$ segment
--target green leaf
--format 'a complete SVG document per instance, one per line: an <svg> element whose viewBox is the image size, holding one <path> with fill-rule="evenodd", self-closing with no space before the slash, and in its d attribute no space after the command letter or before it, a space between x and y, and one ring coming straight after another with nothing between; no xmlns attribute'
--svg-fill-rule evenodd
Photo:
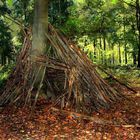
<svg viewBox="0 0 140 140"><path fill-rule="evenodd" d="M7 0L7 3L9 7L12 7L13 4L13 0Z"/></svg>
<svg viewBox="0 0 140 140"><path fill-rule="evenodd" d="M117 0L112 0L112 3L115 4L119 1Z"/></svg>

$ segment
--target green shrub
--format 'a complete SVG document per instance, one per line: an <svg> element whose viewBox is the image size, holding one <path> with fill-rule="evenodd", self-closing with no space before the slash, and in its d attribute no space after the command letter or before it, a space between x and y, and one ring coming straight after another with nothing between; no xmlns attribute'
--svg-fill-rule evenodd
<svg viewBox="0 0 140 140"><path fill-rule="evenodd" d="M4 86L7 80L7 79L9 76L14 66L13 63L12 65L0 66L0 89Z"/></svg>

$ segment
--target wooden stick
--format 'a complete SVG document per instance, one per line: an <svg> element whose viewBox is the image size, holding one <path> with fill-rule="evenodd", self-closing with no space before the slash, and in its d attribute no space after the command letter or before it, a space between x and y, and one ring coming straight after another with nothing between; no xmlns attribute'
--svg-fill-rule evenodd
<svg viewBox="0 0 140 140"><path fill-rule="evenodd" d="M112 122L108 120L104 120L96 117L92 117L87 115L81 114L74 112L63 110L53 107L51 109L52 111L56 111L62 113L63 114L67 114L71 116L76 119L80 119L80 120L84 119L92 121L96 123L104 125L109 124L110 124L111 126Z"/></svg>
<svg viewBox="0 0 140 140"><path fill-rule="evenodd" d="M131 91L134 91L132 92L136 93L138 92L131 87L120 81L111 74L110 74L104 70L104 69L99 66L96 67L98 68L106 74L108 75L117 82L121 85L125 86L125 87Z"/></svg>
<svg viewBox="0 0 140 140"><path fill-rule="evenodd" d="M95 123L97 123L101 125L108 125L116 127L132 128L136 128L134 127L140 128L140 125L138 124L134 125L128 124L121 124L113 123L112 121L106 120L96 117L92 117L87 115L81 114L74 112L63 110L53 107L51 107L51 110L54 111L62 113L68 115L72 116L74 119L81 119L79 120L85 119L91 121Z"/></svg>

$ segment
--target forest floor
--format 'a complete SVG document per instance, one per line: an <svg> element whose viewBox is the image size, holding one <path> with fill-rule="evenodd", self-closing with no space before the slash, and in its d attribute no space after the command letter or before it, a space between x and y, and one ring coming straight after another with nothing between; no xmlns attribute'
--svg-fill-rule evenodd
<svg viewBox="0 0 140 140"><path fill-rule="evenodd" d="M6 109L0 109L0 140L139 140L140 138L140 88L139 83L134 84L134 81L131 81L133 86L136 85L133 89L137 90L137 93L133 93L124 88L121 89L124 94L128 95L128 100L124 100L115 104L108 110L100 110L100 112L93 112L91 116L96 117L102 120L106 120L111 121L115 125L106 124L102 124L91 121L87 119L80 119L76 116L71 114L64 114L61 112L52 110L48 113L48 107L44 100L38 101L36 108L34 113L29 118L30 111L26 108L21 108L17 110L14 106L7 107ZM117 86L120 88L117 84L113 86ZM135 82L137 81L139 80L135 80Z"/></svg>

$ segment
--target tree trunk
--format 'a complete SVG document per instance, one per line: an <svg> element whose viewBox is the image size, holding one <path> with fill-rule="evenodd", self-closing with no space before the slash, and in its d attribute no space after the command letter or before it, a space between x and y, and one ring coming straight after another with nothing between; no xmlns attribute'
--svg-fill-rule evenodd
<svg viewBox="0 0 140 140"><path fill-rule="evenodd" d="M120 60L122 59L121 56L121 52L120 43L118 47L119 51L118 49L119 53L118 52L119 57L119 63L121 66L122 61Z"/></svg>
<svg viewBox="0 0 140 140"><path fill-rule="evenodd" d="M114 48L114 44L112 47L112 62L113 66L115 63L115 59Z"/></svg>
<svg viewBox="0 0 140 140"><path fill-rule="evenodd" d="M106 40L104 35L103 39L104 49L104 64L107 65L106 58Z"/></svg>
<svg viewBox="0 0 140 140"><path fill-rule="evenodd" d="M2 64L1 62L2 66L6 64L6 56L3 54L2 53L1 58Z"/></svg>
<svg viewBox="0 0 140 140"><path fill-rule="evenodd" d="M47 33L48 29L48 0L36 0L35 5L35 13L34 17L33 32L32 47L31 56L32 54L32 58L34 61L34 57L38 56L43 55L46 53L47 43L47 37L44 35Z"/></svg>
<svg viewBox="0 0 140 140"><path fill-rule="evenodd" d="M138 49L138 66L136 67L140 68L140 46Z"/></svg>
<svg viewBox="0 0 140 140"><path fill-rule="evenodd" d="M110 66L111 65L111 61L112 57L110 52L107 58L107 62ZM111 49L111 45L110 40L108 40L108 44L109 52Z"/></svg>
<svg viewBox="0 0 140 140"><path fill-rule="evenodd" d="M126 35L125 31L126 29L125 24L126 22L124 18L124 59L126 66L128 61L127 56L127 47L126 44L127 46L126 39Z"/></svg>
<svg viewBox="0 0 140 140"><path fill-rule="evenodd" d="M93 42L94 52L94 62L98 61L97 60L97 56L96 47L96 40L95 38Z"/></svg>
<svg viewBox="0 0 140 140"><path fill-rule="evenodd" d="M45 55L47 50L47 39L46 35L48 31L48 0L36 0L35 5L35 13L34 17L33 32L32 44L31 57L31 61L35 63L33 63L33 71L35 70L39 70L39 66L36 63L36 56L37 57L43 55ZM45 67L43 67L40 71L39 73L35 84L38 85L40 82L44 74L43 74L45 70Z"/></svg>
<svg viewBox="0 0 140 140"><path fill-rule="evenodd" d="M4 64L3 59L3 55L1 55L1 63L2 67L4 65L3 62Z"/></svg>
<svg viewBox="0 0 140 140"><path fill-rule="evenodd" d="M103 58L102 45L102 37L100 37L100 52L101 60L101 64L103 64Z"/></svg>
<svg viewBox="0 0 140 140"><path fill-rule="evenodd" d="M132 56L133 54L133 65L136 65L137 58L135 50L134 49Z"/></svg>
<svg viewBox="0 0 140 140"><path fill-rule="evenodd" d="M126 66L128 61L127 56L127 48L125 43L124 53L125 61Z"/></svg>
<svg viewBox="0 0 140 140"><path fill-rule="evenodd" d="M138 32L138 66L140 69L140 5L139 0L136 0L136 19Z"/></svg>

